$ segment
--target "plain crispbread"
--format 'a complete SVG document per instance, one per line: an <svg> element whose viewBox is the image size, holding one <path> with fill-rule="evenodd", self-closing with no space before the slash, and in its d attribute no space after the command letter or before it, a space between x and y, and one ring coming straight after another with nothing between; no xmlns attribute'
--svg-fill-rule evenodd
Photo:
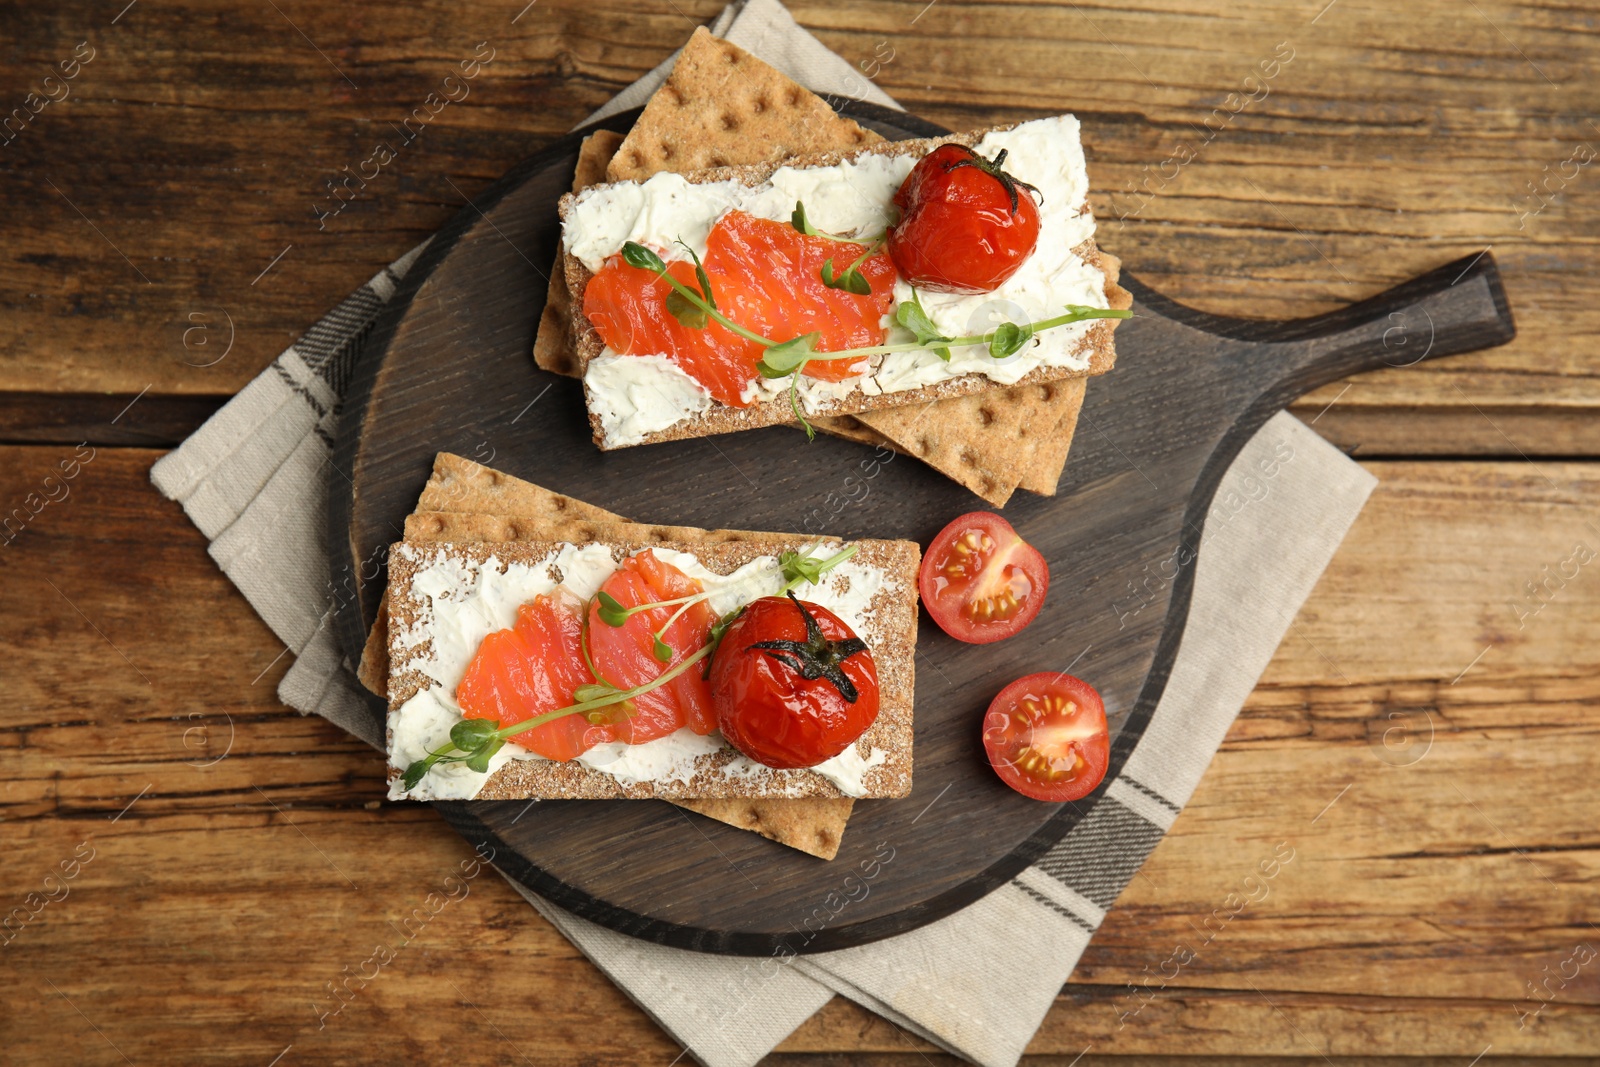
<svg viewBox="0 0 1600 1067"><path fill-rule="evenodd" d="M861 635L871 641L881 689L878 719L856 743L859 753L884 752L884 760L864 773L865 796L891 797L908 795L911 785L913 683L916 628L915 590L920 553L911 542L860 540L852 563L882 568L889 578L870 603L871 629ZM550 799L816 797L845 797L831 781L810 770L778 771L763 768L755 773L730 776L721 772L735 754L728 748L698 758L690 781L648 781L625 785L609 774L572 762L513 760L491 776L475 799ZM392 712L432 682L411 663L424 662L432 644L427 636L429 601L412 586L415 575L436 562L447 561L454 567L541 563L565 542L456 542L404 541L390 549L389 705ZM704 567L725 575L753 560L814 543L815 539L792 538L782 541L690 542L605 542L619 562L632 551L658 547L693 553ZM413 790L414 799L429 799L425 791ZM390 779L399 776L401 768L390 766Z"/></svg>
<svg viewBox="0 0 1600 1067"><path fill-rule="evenodd" d="M823 100L742 49L698 27L680 53L666 81L653 95L606 170L606 181L641 180L663 170L678 172L770 161L881 142L881 136L838 114Z"/></svg>
<svg viewBox="0 0 1600 1067"><path fill-rule="evenodd" d="M427 512L418 511L407 517L405 524L405 539L445 542L562 540L576 543L623 541L646 543L692 542L699 543L732 543L742 541L787 541L791 535L750 531L708 530L692 527L630 523L623 520L598 520L571 518L553 523L546 519L476 513Z"/></svg>
<svg viewBox="0 0 1600 1067"><path fill-rule="evenodd" d="M1059 419L1053 431L1036 442L1031 455L1023 470L1018 487L1040 495L1055 496L1065 467L1086 393L1087 379L1077 379L1059 383L1059 393L1039 408L1043 413L1056 415Z"/></svg>
<svg viewBox="0 0 1600 1067"><path fill-rule="evenodd" d="M432 474L419 498L416 524L407 521L411 539L457 539L468 530L483 540L495 539L490 535L542 531L544 539L562 539L583 524L592 527L601 521L621 523L620 517L597 506L543 488L450 453L437 454ZM854 805L850 798L818 798L786 799L746 798L679 799L672 803L715 820L755 833L825 860L835 857ZM387 596L385 592L362 659L361 680L379 696L386 695L388 668ZM695 540L709 532L674 528L680 540ZM740 531L712 531L731 540L746 535ZM642 527L652 532L670 528Z"/></svg>
<svg viewBox="0 0 1600 1067"><path fill-rule="evenodd" d="M1010 124L960 135L871 145L848 152L835 152L791 160L693 172L682 176L689 183L732 181L758 186L781 166L829 166L869 154L921 156L941 143L977 144L987 133L1012 128ZM781 395L740 409L715 403L706 411L659 432L647 434L640 443L685 439L793 421L788 395ZM916 389L875 396L855 392L828 404L818 414L835 415L859 413L997 391L1005 389L981 374L968 374ZM1116 320L1096 320L1089 328L1078 350L1089 357L1086 371L1041 365L1013 384L1025 386L1103 373L1114 363L1113 332ZM603 342L582 311L583 294L592 274L570 251L562 252L572 311L572 334L580 365L585 365L605 348ZM1132 299L1114 280L1092 239L1075 248L1074 253L1106 274L1105 293L1111 307L1124 306ZM590 419L596 443L606 448L599 418L591 408ZM560 201L560 212L564 221L576 201L575 194L565 194Z"/></svg>

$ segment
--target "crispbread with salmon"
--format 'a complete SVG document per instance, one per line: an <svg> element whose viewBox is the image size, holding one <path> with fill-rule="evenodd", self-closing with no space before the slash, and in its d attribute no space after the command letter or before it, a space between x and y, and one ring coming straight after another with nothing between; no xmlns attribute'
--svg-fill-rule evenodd
<svg viewBox="0 0 1600 1067"><path fill-rule="evenodd" d="M613 513L573 497L562 495L452 453L437 453L431 475L418 500L418 510L408 517L405 537L426 541L562 540L581 536L579 529L595 530L597 522L606 521L608 534L625 538L632 526ZM828 861L836 855L853 808L853 799L829 797L796 798L731 797L727 798L678 798L670 803ZM388 663L387 590L362 655L359 677L376 695L387 696ZM744 531L648 526L642 536L663 540L693 541L716 540L736 541L777 537Z"/></svg>
<svg viewBox="0 0 1600 1067"><path fill-rule="evenodd" d="M862 540L850 542L859 549L851 562L883 570L887 580L867 608L871 627L860 635L872 647L881 686L880 711L874 724L855 743L859 756L883 752L883 761L867 769L862 779L866 797L906 796L911 786L913 682L916 627L915 593L920 552L911 542ZM551 799L817 797L843 797L848 795L815 771L763 769L731 777L721 771L736 755L727 747L699 758L688 781L641 781L627 786L608 774L573 761L512 760L491 775L474 799ZM393 760L395 714L413 697L434 683L419 667L433 651L428 633L432 601L413 584L417 573L435 564L453 568L542 563L567 542L455 542L403 541L391 549L389 597L389 743ZM619 564L634 551L656 547L691 553L708 571L726 575L753 560L817 544L817 538L795 538L779 541L699 542L602 542ZM411 799L430 799L426 777L410 794ZM391 781L404 769L390 766ZM827 575L824 583L842 579L843 575Z"/></svg>
<svg viewBox="0 0 1600 1067"><path fill-rule="evenodd" d="M1114 363L1113 332L1116 320L1106 319L1092 322L1077 345L1076 354L1088 362L1084 369L1047 365L1034 368L1014 383L1002 384L974 372L913 389L870 395L857 391L819 405L816 415L835 416L900 407L925 406L935 401L1106 373ZM688 173L681 176L688 183L736 182L749 187L760 186L782 167L826 167L872 155L921 157L940 144L978 145L987 134L1013 129L1020 124L1005 124L967 133L942 137L875 144L847 152L835 152L738 167L725 167ZM742 407L713 403L705 412L684 419L667 428L642 435L637 444L691 438L794 421L789 397L781 395ZM585 366L605 349L604 342L583 312L585 292L593 275L586 265L564 245L562 265L567 280L572 318L572 335L580 366ZM1104 276L1104 292L1109 307L1123 309L1131 307L1131 296L1117 284L1114 262L1100 253L1092 238L1073 248L1073 254ZM590 421L597 444L608 447L599 416L593 409L593 395L585 384L591 403ZM577 195L568 193L560 201L560 215L565 222L577 202ZM590 186L585 195L608 189L608 185ZM1085 214L1089 207L1083 202L1076 213Z"/></svg>
<svg viewBox="0 0 1600 1067"><path fill-rule="evenodd" d="M582 142L571 191L604 181L643 180L662 170L682 172L702 167L754 164L802 152L845 151L882 138L833 111L828 103L754 55L699 28L684 46L670 73L626 137L600 129ZM814 416L808 420L817 431L915 456L996 506L1003 506L1018 487L1049 496L1055 494L1074 434L1088 379L1079 378L940 400L933 404L837 416ZM551 265L549 293L534 345L535 361L544 369L575 377L583 376L571 335L571 309L561 252Z"/></svg>

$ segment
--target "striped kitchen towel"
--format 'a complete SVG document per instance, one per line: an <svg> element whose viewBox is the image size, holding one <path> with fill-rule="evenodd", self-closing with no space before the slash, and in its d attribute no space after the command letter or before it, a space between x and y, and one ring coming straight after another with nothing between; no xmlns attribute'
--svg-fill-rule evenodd
<svg viewBox="0 0 1600 1067"><path fill-rule="evenodd" d="M1376 482L1372 477L1294 418L1280 413L1255 436L1224 477L1198 560L1190 622L1166 692L1123 773L1075 829L1036 864L974 905L919 930L860 948L821 954L755 960L705 955L643 942L577 918L513 885L700 1062L712 1067L753 1065L837 992L959 1056L994 1067L1015 1064L1115 899L1179 815L1247 695ZM330 576L325 530L333 429L360 341L419 253L419 247L395 262L332 310L151 473L157 488L182 505L210 541L210 553L296 657L278 692L289 706L322 716L379 748L383 743L330 626L349 576ZM710 27L818 92L894 103L797 24L777 0L747 0L726 9ZM670 68L670 60L620 95L604 113L642 104Z"/></svg>

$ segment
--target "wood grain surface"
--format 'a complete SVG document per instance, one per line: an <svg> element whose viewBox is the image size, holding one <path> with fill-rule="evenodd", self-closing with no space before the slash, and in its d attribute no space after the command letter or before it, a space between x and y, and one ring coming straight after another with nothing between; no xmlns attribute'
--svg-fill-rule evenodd
<svg viewBox="0 0 1600 1067"><path fill-rule="evenodd" d="M1596 15L1579 5L1511 3L984 4L912 0L864 5L793 3L798 20L918 114L954 128L1072 109L1083 117L1104 244L1169 294L1209 311L1288 318L1345 304L1470 249L1493 246L1520 322L1509 347L1325 387L1298 410L1337 443L1399 458L1366 463L1383 482L1303 611L1185 812L1116 906L1029 1050L1038 1063L1155 1063L1419 1056L1412 1064L1594 1055L1600 1042L1600 972L1591 964L1534 1017L1533 987L1595 933L1599 585L1591 568L1531 602L1526 587L1561 567L1578 541L1600 549L1593 456L1600 451L1596 168L1565 163L1595 141ZM288 656L206 555L202 537L147 484L148 466L338 298L448 219L470 195L658 63L718 1L338 4L72 3L0 5L0 116L19 106L85 40L97 50L70 88L0 146L6 242L0 260L0 441L0 495L9 510L88 439L95 458L0 551L0 638L11 695L0 715L0 903L17 908L77 854L94 856L0 952L0 1061L32 1063L302 1062L672 1062L682 1051L503 884L483 876L322 1030L312 1004L470 854L430 813L381 803L380 765L365 748L274 699ZM949 1062L920 1040L838 998L779 1047L776 1064ZM313 213L344 166L353 169L483 40L497 49L466 100L448 106L324 227ZM1297 849L1270 896L1235 916L1174 979L1159 977L1177 942L1205 930L1264 846ZM1295 58L1261 81L1280 41Z"/></svg>

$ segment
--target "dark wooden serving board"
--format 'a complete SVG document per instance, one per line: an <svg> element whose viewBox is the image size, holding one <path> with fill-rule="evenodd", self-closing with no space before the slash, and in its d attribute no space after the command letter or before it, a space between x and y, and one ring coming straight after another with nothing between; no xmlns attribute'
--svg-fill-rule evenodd
<svg viewBox="0 0 1600 1067"><path fill-rule="evenodd" d="M745 954L838 949L903 932L948 914L1006 881L1053 844L1093 805L1100 792L1072 805L1043 805L1010 793L984 764L978 732L982 709L1003 684L1026 672L1072 668L1102 691L1114 737L1108 784L1118 774L1163 690L1186 619L1194 566L1181 566L1172 582L1144 583L1148 568L1193 557L1214 489L1233 457L1270 415L1318 385L1375 367L1401 365L1507 342L1515 331L1494 261L1487 253L1449 265L1340 312L1289 323L1216 318L1173 303L1125 274L1136 316L1117 329L1117 368L1092 382L1058 497L1015 496L1005 516L1051 563L1051 593L1040 617L1021 637L989 647L958 644L924 619L919 635L914 788L909 799L858 801L836 861L824 862L663 803L615 801L440 803L441 814L469 841L491 843L503 868L542 895L586 918L639 937L703 951ZM949 519L983 502L919 463L825 436L812 443L786 426L601 454L591 443L579 384L538 370L528 356L558 239L554 202L569 185L580 137L576 133L533 156L483 193L435 238L363 345L340 428L329 507L335 589L347 590L335 615L344 648L355 661L384 586L379 562L414 504L438 450L458 453L642 521L736 528L824 530L835 535L929 539ZM862 864L893 851L866 895L810 933L802 925ZM944 132L901 113L852 103L842 109L893 139ZM1142 611L1127 613L1130 582L1145 590ZM600 124L625 131L636 116L629 112ZM1138 249L1114 249L1137 275Z"/></svg>

